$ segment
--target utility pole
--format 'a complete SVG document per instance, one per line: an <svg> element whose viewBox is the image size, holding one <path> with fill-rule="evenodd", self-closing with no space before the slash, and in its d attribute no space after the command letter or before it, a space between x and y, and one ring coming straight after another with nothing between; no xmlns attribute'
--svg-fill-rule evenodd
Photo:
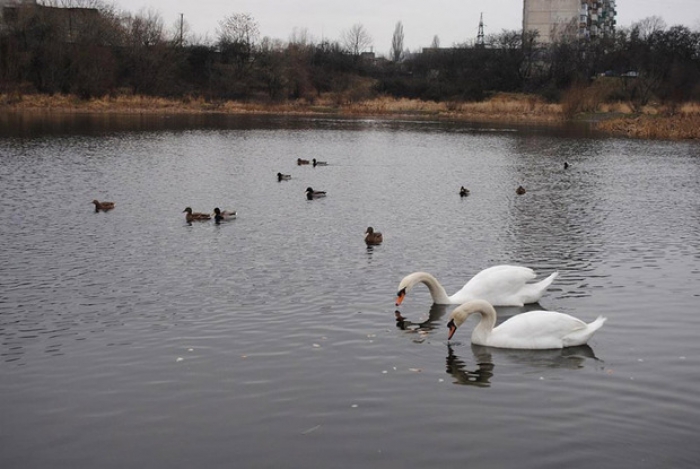
<svg viewBox="0 0 700 469"><path fill-rule="evenodd" d="M179 43L181 47L184 46L183 38L184 22L184 15L182 12L180 15L180 19L179 38Z"/></svg>
<svg viewBox="0 0 700 469"><path fill-rule="evenodd" d="M484 35L483 12L482 11L480 18L477 37L476 46L477 47L485 47L484 36Z"/></svg>

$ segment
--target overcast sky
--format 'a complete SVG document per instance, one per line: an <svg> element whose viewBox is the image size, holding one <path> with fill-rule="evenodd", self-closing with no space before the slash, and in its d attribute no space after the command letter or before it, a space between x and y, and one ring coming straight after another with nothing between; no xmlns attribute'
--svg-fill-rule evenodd
<svg viewBox="0 0 700 469"><path fill-rule="evenodd" d="M160 13L167 28L174 27L182 14L191 31L202 38L216 39L218 24L222 19L235 13L247 13L252 15L258 23L261 35L287 41L293 31L305 29L313 40L339 40L342 32L357 23L361 23L373 38L373 49L377 54L388 55L395 26L399 20L404 24L404 46L413 51L430 45L434 36L438 36L443 47L474 40L478 31L479 16L483 12L486 35L506 30L518 30L522 28L523 0L289 0L113 0L119 9L132 13L151 10ZM661 16L669 26L681 24L695 30L700 29L700 0L617 0L618 26L629 26L634 22L650 16Z"/></svg>

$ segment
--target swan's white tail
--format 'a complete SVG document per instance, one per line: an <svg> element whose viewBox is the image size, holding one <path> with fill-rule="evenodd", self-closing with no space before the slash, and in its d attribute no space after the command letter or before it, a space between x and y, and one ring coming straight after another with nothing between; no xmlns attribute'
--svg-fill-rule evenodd
<svg viewBox="0 0 700 469"><path fill-rule="evenodd" d="M587 343L597 330L601 328L607 319L606 317L600 316L597 319L585 325L587 326L570 334L563 338L563 344L565 347L582 345Z"/></svg>
<svg viewBox="0 0 700 469"><path fill-rule="evenodd" d="M535 303L539 301L544 294L546 290L553 282L558 276L558 272L554 272L544 279L539 282L531 284L526 285L527 290L523 289L523 304Z"/></svg>
<svg viewBox="0 0 700 469"><path fill-rule="evenodd" d="M588 324L588 329L593 332L597 331L600 327L602 327L605 322L607 318L603 316L598 316L599 317L594 321Z"/></svg>
<svg viewBox="0 0 700 469"><path fill-rule="evenodd" d="M543 291L550 286L557 277L559 272L555 272L540 282L539 281L536 285L542 286L541 287Z"/></svg>

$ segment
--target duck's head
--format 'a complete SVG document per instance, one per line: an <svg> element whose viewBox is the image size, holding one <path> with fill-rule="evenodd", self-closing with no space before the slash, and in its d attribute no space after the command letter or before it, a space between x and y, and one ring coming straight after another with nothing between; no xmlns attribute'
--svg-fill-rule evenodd
<svg viewBox="0 0 700 469"><path fill-rule="evenodd" d="M215 208L214 209L215 216L216 214L217 216L221 214L219 213L221 213L219 208L217 207Z"/></svg>
<svg viewBox="0 0 700 469"><path fill-rule="evenodd" d="M372 228L371 226L366 229L366 233L364 234L369 235L370 235L374 233L374 231L373 226Z"/></svg>
<svg viewBox="0 0 700 469"><path fill-rule="evenodd" d="M304 192L308 193L312 193L314 192L312 188L311 187L307 187L306 191Z"/></svg>
<svg viewBox="0 0 700 469"><path fill-rule="evenodd" d="M192 210L191 207L186 207L183 211L184 214L185 212L189 214L192 214Z"/></svg>

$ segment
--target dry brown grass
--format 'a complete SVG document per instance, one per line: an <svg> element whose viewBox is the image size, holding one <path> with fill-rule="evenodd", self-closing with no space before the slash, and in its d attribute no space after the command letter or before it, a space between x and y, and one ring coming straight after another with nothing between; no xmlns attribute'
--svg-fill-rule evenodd
<svg viewBox="0 0 700 469"><path fill-rule="evenodd" d="M597 123L595 128L612 134L636 138L651 139L671 139L675 140L686 139L700 139L700 103L685 103L671 106L648 105L643 108L639 114L609 119Z"/></svg>
<svg viewBox="0 0 700 469"><path fill-rule="evenodd" d="M558 121L563 119L562 109L559 104L546 103L543 99L537 96L507 93L496 94L493 98L483 102L463 103L459 105L457 112L473 115L496 116L509 116L518 120L549 121Z"/></svg>
<svg viewBox="0 0 700 469"><path fill-rule="evenodd" d="M429 116L443 118L455 118L468 120L549 122L562 120L561 107L555 104L548 104L538 97L530 95L507 94L503 93L483 102L442 102L424 101L413 99L399 99L388 97L380 97L351 104L342 108L342 112L352 114L383 115L408 115Z"/></svg>
<svg viewBox="0 0 700 469"><path fill-rule="evenodd" d="M634 117L626 117L608 120L597 123L597 128L615 135L646 139L670 139L675 140L700 138L700 113L681 113L673 115L642 115Z"/></svg>
<svg viewBox="0 0 700 469"><path fill-rule="evenodd" d="M638 138L693 139L700 138L700 103L689 103L667 107L652 105L645 106L639 114L633 114L632 106L623 102L602 102L602 93L573 90L570 103L551 104L534 95L501 93L484 102L438 102L382 97L367 99L357 99L357 95L338 93L314 97L312 101L302 100L277 103L252 103L232 101L211 102L199 97L186 96L180 99L170 99L124 94L87 100L68 95L0 94L0 110L63 113L129 113L152 114L202 113L243 114L283 114L306 115L332 114L361 116L412 116L420 118L457 119L479 121L553 123L564 121L571 113L592 112L603 119L595 125L597 129L614 134Z"/></svg>
<svg viewBox="0 0 700 469"><path fill-rule="evenodd" d="M317 97L311 102L304 100L275 103L253 103L233 101L210 102L198 97L185 97L181 99L169 99L125 94L116 96L83 100L67 95L0 95L0 109L59 112L140 113L217 113L244 114L248 113L265 114L326 114L330 113L352 115L407 115L484 120L523 121L557 121L562 119L559 105L548 104L536 97L527 95L503 94L484 102L474 103L424 101L413 99L399 99L387 97L380 97L369 99L358 99L350 93L334 93ZM359 95L370 94L363 91Z"/></svg>

